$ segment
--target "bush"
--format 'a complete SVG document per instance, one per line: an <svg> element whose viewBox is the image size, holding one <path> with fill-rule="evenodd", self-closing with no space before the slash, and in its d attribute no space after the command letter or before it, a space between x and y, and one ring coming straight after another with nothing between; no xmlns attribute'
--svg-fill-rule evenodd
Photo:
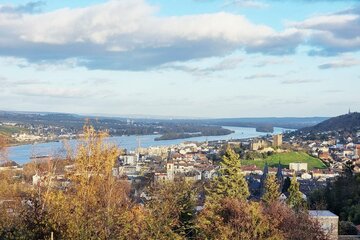
<svg viewBox="0 0 360 240"><path fill-rule="evenodd" d="M352 222L346 221L341 221L339 224L339 234L342 235L357 235L358 233L358 231L356 227Z"/></svg>

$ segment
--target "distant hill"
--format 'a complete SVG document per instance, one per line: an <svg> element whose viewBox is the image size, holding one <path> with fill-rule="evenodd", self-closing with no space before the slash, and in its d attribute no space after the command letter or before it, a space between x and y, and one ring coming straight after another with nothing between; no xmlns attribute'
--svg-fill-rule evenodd
<svg viewBox="0 0 360 240"><path fill-rule="evenodd" d="M360 113L355 112L353 113L347 114L331 118L311 127L308 127L300 129L299 131L306 132L321 132L332 131L347 130L351 131L352 130L360 129Z"/></svg>
<svg viewBox="0 0 360 240"><path fill-rule="evenodd" d="M325 120L330 119L327 117L271 117L266 117L262 118L233 118L215 119L201 120L205 123L223 126L247 127L263 128L267 128L267 129L275 127L279 127L293 129L301 129L301 128L313 126Z"/></svg>

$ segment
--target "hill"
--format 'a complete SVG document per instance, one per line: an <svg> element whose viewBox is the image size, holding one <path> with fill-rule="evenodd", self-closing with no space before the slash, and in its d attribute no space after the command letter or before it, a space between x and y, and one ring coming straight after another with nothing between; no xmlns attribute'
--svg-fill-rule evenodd
<svg viewBox="0 0 360 240"><path fill-rule="evenodd" d="M270 156L265 159L255 160L241 160L242 165L255 165L260 168L263 168L265 164L266 161L270 167L277 167L280 160L281 165L285 168L289 168L289 164L292 163L308 163L308 168L309 170L316 169L321 169L326 168L326 165L320 160L311 156L304 152L289 152L285 153L281 153L275 154Z"/></svg>
<svg viewBox="0 0 360 240"><path fill-rule="evenodd" d="M293 129L301 129L301 128L313 126L329 118L327 117L298 117L300 118L292 117L278 117L280 118L272 117L266 117L262 118L230 118L216 119L200 120L202 121L211 124L223 126L247 127L266 128L265 132L271 132L271 128L277 127Z"/></svg>
<svg viewBox="0 0 360 240"><path fill-rule="evenodd" d="M355 113L351 113L331 118L324 121L314 126L300 129L299 131L304 132L320 132L333 131L346 130L351 131L360 129L360 113L354 112Z"/></svg>

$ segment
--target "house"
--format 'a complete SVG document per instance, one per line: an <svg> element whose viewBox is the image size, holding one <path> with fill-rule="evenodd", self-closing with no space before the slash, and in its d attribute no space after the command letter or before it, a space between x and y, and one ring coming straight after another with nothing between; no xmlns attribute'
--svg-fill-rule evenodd
<svg viewBox="0 0 360 240"><path fill-rule="evenodd" d="M162 173L158 172L154 174L154 182L157 183L165 182L169 180L168 177L167 173Z"/></svg>
<svg viewBox="0 0 360 240"><path fill-rule="evenodd" d="M202 171L202 179L204 180L208 179L212 179L217 176L217 172L216 169L213 168L209 169L211 168L207 169L206 169Z"/></svg>
<svg viewBox="0 0 360 240"><path fill-rule="evenodd" d="M136 164L136 163L138 160L138 156L136 155L123 155L119 157L119 161L121 165L132 165Z"/></svg>
<svg viewBox="0 0 360 240"><path fill-rule="evenodd" d="M289 168L290 170L299 171L303 171L301 170L307 171L308 169L308 164L306 163L291 163L289 164Z"/></svg>
<svg viewBox="0 0 360 240"><path fill-rule="evenodd" d="M325 179L329 178L333 178L337 176L339 176L339 174L333 171L327 170L314 169L312 172L313 179L314 178L325 178Z"/></svg>
<svg viewBox="0 0 360 240"><path fill-rule="evenodd" d="M39 185L41 180L41 178L36 172L36 174L32 176L32 184L35 186Z"/></svg>
<svg viewBox="0 0 360 240"><path fill-rule="evenodd" d="M267 141L262 139L256 139L252 141L251 140L250 149L250 150L255 151L262 149L266 147L268 147L268 145L269 145Z"/></svg>
<svg viewBox="0 0 360 240"><path fill-rule="evenodd" d="M322 229L327 236L329 240L337 240L338 238L338 229L339 217L333 213L327 210L310 210L309 213L310 217L315 220L320 224Z"/></svg>

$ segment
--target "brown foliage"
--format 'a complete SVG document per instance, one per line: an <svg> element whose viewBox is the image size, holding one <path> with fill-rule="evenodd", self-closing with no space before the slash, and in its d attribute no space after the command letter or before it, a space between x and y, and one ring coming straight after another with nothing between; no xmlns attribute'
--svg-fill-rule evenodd
<svg viewBox="0 0 360 240"><path fill-rule="evenodd" d="M263 206L259 203L227 198L223 200L218 204L214 204L208 205L200 215L198 219L198 225L200 233L199 238L202 239L238 239L244 240L271 239L284 239L283 234L277 228L273 228L271 221L268 215L264 214Z"/></svg>
<svg viewBox="0 0 360 240"><path fill-rule="evenodd" d="M306 212L295 212L284 204L276 202L268 204L253 202L248 202L237 199L230 199L228 198L223 200L218 204L207 205L204 210L199 214L197 225L200 232L199 239L243 239L247 240L268 239L284 239L301 240L299 239L323 240L327 239L321 230L320 226L310 218Z"/></svg>
<svg viewBox="0 0 360 240"><path fill-rule="evenodd" d="M8 160L7 155L7 150L6 148L8 144L8 140L7 137L4 136L0 134L0 164L6 162Z"/></svg>
<svg viewBox="0 0 360 240"><path fill-rule="evenodd" d="M279 229L284 235L286 239L299 240L307 239L312 240L326 240L327 238L324 233L323 233L319 224L310 218L309 214L305 211L296 212L285 205L278 202L274 202L265 209L265 214L269 216L272 220L273 227Z"/></svg>

